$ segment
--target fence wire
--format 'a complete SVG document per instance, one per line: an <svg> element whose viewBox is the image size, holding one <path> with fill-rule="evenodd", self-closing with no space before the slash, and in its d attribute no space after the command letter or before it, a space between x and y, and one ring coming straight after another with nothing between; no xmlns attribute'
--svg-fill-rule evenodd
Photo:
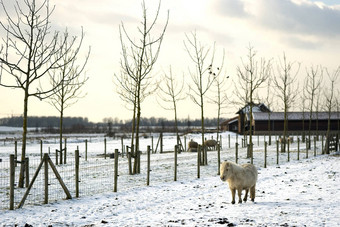
<svg viewBox="0 0 340 227"><path fill-rule="evenodd" d="M79 196L81 197L110 192L112 192L114 187L114 159L109 158L105 159L101 156L96 155L98 153L89 153L89 157L86 161L84 154L81 154L79 166ZM152 154L150 168L150 185L156 185L174 180L174 157L172 152L168 154ZM118 181L118 191L123 191L128 190L146 185L147 171L147 157L144 153L141 157L141 174L129 175L128 164L128 158L119 156ZM192 180L197 178L197 153L183 152L178 157L178 166L177 179L180 181ZM72 197L76 197L76 172L74 152L68 152L67 164L57 165L56 168ZM9 209L10 177L10 168L9 157L0 157L0 209ZM44 204L45 184L44 165L43 165L24 205L39 205ZM48 167L48 204L65 199L66 195L50 166ZM208 166L201 168L201 177L212 176L216 176L218 170L217 155L217 151L208 151ZM241 137L234 137L229 141L224 139L224 147L221 151L221 161L226 159L235 161L235 142L241 143ZM264 161L264 142L266 138L259 140L259 136L254 138L254 163L259 167L263 167ZM20 163L15 169L15 183L14 208L18 207L27 189L26 187L22 188L18 188L18 181L20 170ZM32 179L41 161L40 155L33 155L29 161L29 178ZM268 147L268 156L267 165L275 165L277 160L275 155L276 153L276 145L273 137L273 144ZM246 157L246 148L239 145L239 158L241 163L250 162ZM320 141L316 143L316 148L312 147L309 154L310 157L314 155L313 150L314 148L317 155L322 153L323 144ZM296 147L290 151L290 160L298 160ZM301 143L300 149L301 149L300 159L306 158L306 146ZM279 153L280 164L288 161L287 157L288 153ZM57 162L53 153L50 157L53 163Z"/></svg>

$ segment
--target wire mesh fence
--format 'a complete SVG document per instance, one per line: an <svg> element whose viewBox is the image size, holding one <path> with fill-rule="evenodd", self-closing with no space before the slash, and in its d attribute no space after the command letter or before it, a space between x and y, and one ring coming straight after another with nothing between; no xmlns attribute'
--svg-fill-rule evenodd
<svg viewBox="0 0 340 227"><path fill-rule="evenodd" d="M77 193L77 185L79 185L79 197L87 196L109 192L113 192L114 186L114 159L109 156L105 158L101 155L102 151L91 152L85 157L85 147L81 147L79 163L79 179L76 178L76 156L74 150L77 146L71 145L69 150L66 164L56 165L56 168L72 197L76 197ZM48 182L46 186L45 181L46 178L44 165L42 166L24 204L27 205L32 205L56 202L67 198L65 192L52 169L48 167ZM152 154L150 164L150 185L156 185L174 180L174 153L170 153L160 154ZM123 157L119 156L118 179L118 191L122 191L146 185L147 173L147 157L144 151L141 157L141 169L140 174L133 175L129 175L128 160L126 156ZM291 161L308 157L307 153L306 144L297 145L298 136L294 136L294 144L290 149L291 154L279 152L277 157L277 142L278 138L273 137L273 141L272 145L268 145L266 165L276 165L278 158L281 164L289 161L289 154ZM182 181L197 179L197 153L183 152L178 157L177 179ZM9 157L1 156L0 169L0 209L9 209L10 199L10 166ZM223 137L223 148L221 151L221 161L226 159L234 161L236 157L236 143L240 143L238 157L240 162L249 162L249 158L246 158L247 154L247 148L241 145L242 136ZM260 167L264 167L264 147L269 138L254 136L254 155L253 153L254 164ZM219 168L217 153L216 151L208 151L208 165L201 169L201 177L212 176L216 176ZM20 162L15 169L14 202L14 208L18 207L28 187L18 188L18 177L20 173ZM31 180L36 173L41 162L41 157L37 151L29 160L29 179ZM322 153L323 141L319 139L310 150L310 156ZM50 159L55 163L56 157L54 152L49 154ZM94 149L100 145L92 143L89 147ZM46 188L48 191L48 201L46 201ZM298 149L301 149L301 154L298 154ZM167 149L172 149L169 145Z"/></svg>

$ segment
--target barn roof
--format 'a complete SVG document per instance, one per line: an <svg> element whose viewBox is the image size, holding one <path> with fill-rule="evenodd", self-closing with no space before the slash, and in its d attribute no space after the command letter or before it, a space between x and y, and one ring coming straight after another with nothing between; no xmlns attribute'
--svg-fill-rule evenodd
<svg viewBox="0 0 340 227"><path fill-rule="evenodd" d="M270 109L263 103L255 104L254 102L253 105L252 112L270 112ZM250 103L248 103L248 104L239 110L236 114L240 114L241 112L244 113L249 113L250 111Z"/></svg>
<svg viewBox="0 0 340 227"><path fill-rule="evenodd" d="M235 122L238 121L238 116L231 118L221 123L220 125L227 125Z"/></svg>
<svg viewBox="0 0 340 227"><path fill-rule="evenodd" d="M304 120L302 119L308 120L309 118L310 113L308 112L288 112L288 120ZM253 112L253 117L255 121L261 121L268 120L269 116L268 117L268 113L260 112ZM318 119L319 120L328 120L328 112L321 112L317 113L312 113L312 119L314 120ZM284 112L271 112L270 115L270 119L273 120L284 120ZM340 112L331 112L331 120L335 120L340 119Z"/></svg>

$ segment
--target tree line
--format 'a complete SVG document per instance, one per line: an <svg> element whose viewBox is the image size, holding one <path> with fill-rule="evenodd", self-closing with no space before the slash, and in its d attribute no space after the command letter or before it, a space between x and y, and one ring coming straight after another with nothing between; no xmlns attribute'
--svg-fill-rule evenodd
<svg viewBox="0 0 340 227"><path fill-rule="evenodd" d="M60 119L59 117L53 116L41 117L43 116L28 116L27 125L28 127L33 128L57 128L59 127ZM69 128L70 128L76 125L82 125L87 127L92 125L94 124L90 122L89 123L88 118L80 117L64 117L64 127ZM1 118L0 121L0 125L2 126L15 127L22 127L23 117L24 116L12 116L14 117Z"/></svg>
<svg viewBox="0 0 340 227"><path fill-rule="evenodd" d="M102 133L109 132L110 130L117 132L129 132L132 124L131 120L120 120L117 118L105 118L103 122L97 123L91 122L85 117L63 117L63 128L68 132L87 132L85 133L94 132ZM50 132L56 133L59 128L60 118L56 116L28 116L27 122L27 126L31 128L36 128L37 131ZM146 117L142 117L139 124L143 127L156 127L166 132L174 130L171 129L175 124L174 120L170 120L165 118ZM13 117L0 118L0 126L17 127L22 127L23 116L11 116ZM178 126L187 129L195 128L196 127L200 127L201 123L200 119L192 119L188 118L186 119L179 119L177 122ZM210 118L206 120L206 126L215 128L217 123L217 118Z"/></svg>

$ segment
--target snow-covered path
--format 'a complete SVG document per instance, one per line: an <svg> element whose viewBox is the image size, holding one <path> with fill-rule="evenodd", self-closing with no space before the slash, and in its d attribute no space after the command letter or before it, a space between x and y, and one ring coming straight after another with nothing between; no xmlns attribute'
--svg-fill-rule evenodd
<svg viewBox="0 0 340 227"><path fill-rule="evenodd" d="M227 183L222 183L218 176L186 181L171 182L148 187L135 188L130 191L111 193L90 197L70 200L41 206L26 206L22 209L11 211L0 211L0 226L23 226L27 224L34 226L178 226L214 226L222 224L232 226L340 226L340 156L319 156L314 158L291 162L280 166L271 166L267 168L259 168L259 178L257 186L255 203L249 202L241 204L232 205L230 192Z"/></svg>

